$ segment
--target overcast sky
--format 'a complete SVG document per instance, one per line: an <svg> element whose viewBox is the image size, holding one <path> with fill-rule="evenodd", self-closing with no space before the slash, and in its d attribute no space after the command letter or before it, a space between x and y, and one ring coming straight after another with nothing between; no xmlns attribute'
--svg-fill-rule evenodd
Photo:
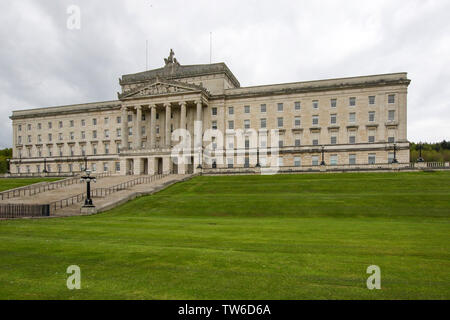
<svg viewBox="0 0 450 320"><path fill-rule="evenodd" d="M450 0L385 0L273 1L228 1L92 0L2 0L0 39L0 106L1 110L0 147L12 146L11 115L12 110L117 99L118 79L122 74L144 71L146 67L146 40L148 40L148 69L162 67L170 49L174 49L176 57L181 64L210 63L210 32L212 32L212 61L226 63L243 86L300 81L395 72L407 72L411 81L408 97L408 140L413 141L431 141L450 140L450 24L449 20ZM67 29L67 8L73 4L81 9L81 29Z"/></svg>

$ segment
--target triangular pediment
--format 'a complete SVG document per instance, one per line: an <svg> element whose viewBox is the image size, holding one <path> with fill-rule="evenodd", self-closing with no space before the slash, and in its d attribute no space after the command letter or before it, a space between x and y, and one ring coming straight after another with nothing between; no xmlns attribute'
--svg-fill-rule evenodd
<svg viewBox="0 0 450 320"><path fill-rule="evenodd" d="M155 96L176 94L191 93L199 92L204 91L204 88L195 85L178 82L172 81L164 81L158 80L150 84L147 84L141 87L125 93L121 94L119 92L119 99L123 99L145 97L150 97Z"/></svg>

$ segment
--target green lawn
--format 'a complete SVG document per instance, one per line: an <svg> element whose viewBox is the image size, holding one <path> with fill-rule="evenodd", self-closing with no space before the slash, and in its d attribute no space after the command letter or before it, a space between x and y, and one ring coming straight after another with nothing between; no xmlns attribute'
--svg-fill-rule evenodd
<svg viewBox="0 0 450 320"><path fill-rule="evenodd" d="M53 219L0 221L0 299L305 299L450 299L450 172L428 173L358 173L260 176L199 177L174 185L154 195L139 198L106 213L92 216ZM66 267L77 264L81 268L82 290L67 290L66 285ZM366 286L366 267L377 264L381 269L381 290L368 290Z"/></svg>
<svg viewBox="0 0 450 320"><path fill-rule="evenodd" d="M0 178L0 192L5 190L12 189L28 185L41 182L46 182L44 181L50 182L60 180L60 178Z"/></svg>

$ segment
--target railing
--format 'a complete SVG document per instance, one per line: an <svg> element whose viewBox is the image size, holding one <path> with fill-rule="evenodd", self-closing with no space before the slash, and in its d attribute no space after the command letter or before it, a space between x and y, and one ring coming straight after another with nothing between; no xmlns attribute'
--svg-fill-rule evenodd
<svg viewBox="0 0 450 320"><path fill-rule="evenodd" d="M11 218L28 217L49 216L50 212L50 205L46 204L0 204L0 218Z"/></svg>
<svg viewBox="0 0 450 320"><path fill-rule="evenodd" d="M152 182L168 176L170 174L158 174L156 175L141 177L121 183L117 185L107 188L97 188L91 190L91 197L104 197L113 193L123 190L127 189L135 185L140 184ZM57 209L61 209L80 202L84 200L86 196L86 193L82 193L60 200L55 201L50 203L50 213L54 213Z"/></svg>
<svg viewBox="0 0 450 320"><path fill-rule="evenodd" d="M429 168L443 168L447 166L445 162L426 162L426 166Z"/></svg>
<svg viewBox="0 0 450 320"><path fill-rule="evenodd" d="M43 192L60 188L66 186L80 183L80 177L79 176L71 178L48 183L44 182L45 183L39 183L0 192L0 200L8 199L16 197L25 196L28 194L28 196L35 195ZM105 177L112 175L110 172L106 172L100 174L95 177L99 179Z"/></svg>

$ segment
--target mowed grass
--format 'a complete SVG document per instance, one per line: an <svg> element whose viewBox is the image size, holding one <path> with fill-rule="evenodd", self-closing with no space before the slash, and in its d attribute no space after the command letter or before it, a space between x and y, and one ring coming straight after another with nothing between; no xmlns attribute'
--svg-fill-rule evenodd
<svg viewBox="0 0 450 320"><path fill-rule="evenodd" d="M174 185L154 195L139 198L106 213L93 216L32 220L0 221L0 299L450 299L450 172L429 173L366 173L251 176L196 177L192 180ZM81 290L68 290L66 286L66 267L77 264L81 269ZM368 290L366 268L377 264L381 269L381 290Z"/></svg>
<svg viewBox="0 0 450 320"><path fill-rule="evenodd" d="M0 178L0 192L3 191L20 187L36 183L43 182L50 182L60 180L60 178Z"/></svg>

